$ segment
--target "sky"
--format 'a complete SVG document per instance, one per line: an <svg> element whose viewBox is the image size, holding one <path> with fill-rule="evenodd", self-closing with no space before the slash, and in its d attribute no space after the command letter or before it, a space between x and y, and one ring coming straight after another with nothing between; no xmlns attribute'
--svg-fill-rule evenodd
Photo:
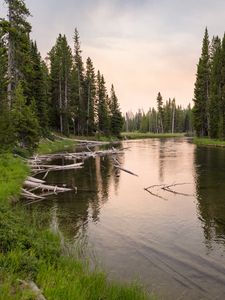
<svg viewBox="0 0 225 300"><path fill-rule="evenodd" d="M159 91L162 95L164 100L175 97L177 103L185 107L188 103L192 103L196 69L201 50L203 35L207 25L211 39L213 35L223 36L225 28L225 20L224 16L225 6L225 0L109 0L60 0L24 0L32 14L30 21L33 27L32 37L36 40L43 59L54 44L59 33L66 34L69 44L73 47L73 34L76 26L80 34L84 62L89 55L92 59L96 70L100 70L104 75L109 89L113 82L123 112L131 110L135 112L139 108L146 111L151 107L156 106L156 98ZM0 16L5 14L6 5L0 0Z"/></svg>

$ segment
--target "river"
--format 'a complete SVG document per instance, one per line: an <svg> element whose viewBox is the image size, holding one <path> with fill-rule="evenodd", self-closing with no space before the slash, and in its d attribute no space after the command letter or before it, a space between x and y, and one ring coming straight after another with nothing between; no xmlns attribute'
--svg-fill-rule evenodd
<svg viewBox="0 0 225 300"><path fill-rule="evenodd" d="M95 261L108 273L110 278L122 281L138 280L149 290L154 292L164 299L225 299L225 149L216 148L196 147L188 138L177 138L175 139L152 139L129 141L125 141L118 147L129 147L124 154L117 157L123 167L137 174L138 178L122 171L116 171L110 156L92 158L85 161L83 169L68 171L50 172L47 178L48 183L60 184L65 183L69 186L74 186L78 187L78 192L67 193L52 197L38 204L41 209L50 210L52 226L56 227L70 244L75 247L77 240ZM150 186L149 192L143 189Z"/></svg>

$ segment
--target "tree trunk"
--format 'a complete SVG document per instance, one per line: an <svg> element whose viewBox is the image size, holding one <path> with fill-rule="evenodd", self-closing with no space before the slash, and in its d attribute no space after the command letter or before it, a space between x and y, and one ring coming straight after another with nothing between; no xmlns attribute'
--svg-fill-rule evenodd
<svg viewBox="0 0 225 300"><path fill-rule="evenodd" d="M63 125L62 110L62 88L61 77L59 80L59 101L60 117L60 132L63 133Z"/></svg>
<svg viewBox="0 0 225 300"><path fill-rule="evenodd" d="M13 71L13 41L11 32L9 32L8 35L8 78L9 80L7 88L8 98L8 104L10 110L12 106L12 89ZM8 15L9 21L10 27L12 23L12 12L11 1L9 1L9 10Z"/></svg>

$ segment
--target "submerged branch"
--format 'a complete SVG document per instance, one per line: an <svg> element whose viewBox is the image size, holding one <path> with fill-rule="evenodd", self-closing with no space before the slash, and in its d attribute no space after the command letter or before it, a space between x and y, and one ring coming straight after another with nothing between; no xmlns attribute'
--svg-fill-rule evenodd
<svg viewBox="0 0 225 300"><path fill-rule="evenodd" d="M171 187L184 185L189 184L191 183L174 183L176 184L165 185L167 184L162 184L152 185L146 188L143 189L152 195L159 198L166 200L165 198L157 194L152 192L151 189L158 187L162 187L160 189L166 192L169 192L177 195L188 196L193 196L192 194L188 194L180 192L174 191Z"/></svg>

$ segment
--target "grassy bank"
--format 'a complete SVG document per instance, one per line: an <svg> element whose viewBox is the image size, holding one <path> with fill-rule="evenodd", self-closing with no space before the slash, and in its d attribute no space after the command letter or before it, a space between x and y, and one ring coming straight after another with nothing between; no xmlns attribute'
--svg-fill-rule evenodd
<svg viewBox="0 0 225 300"><path fill-rule="evenodd" d="M115 299L133 299L153 299L140 288L136 285L124 285L108 281L106 275L100 272L91 272L87 264L72 257L62 253L59 237L50 232L48 221L49 219L46 212L28 211L19 203L10 203L9 199L18 197L21 185L29 170L20 159L15 158L11 155L0 156L0 262L0 300L28 300L36 299L35 295L25 284L21 284L20 280L27 281L32 280L41 288L44 295L48 300L63 300Z"/></svg>
<svg viewBox="0 0 225 300"><path fill-rule="evenodd" d="M149 133L131 132L124 132L121 134L122 138L127 139L139 139L156 138L169 138L178 137L182 137L185 135L182 133L173 133L175 134L168 133L160 134L162 133L155 134L157 133Z"/></svg>
<svg viewBox="0 0 225 300"><path fill-rule="evenodd" d="M39 144L39 146L37 150L38 154L46 154L55 153L60 151L64 151L67 149L72 147L76 145L76 142L70 139L57 139L53 141L49 140L41 140Z"/></svg>
<svg viewBox="0 0 225 300"><path fill-rule="evenodd" d="M218 140L214 139L204 138L194 138L193 141L196 145L205 146L221 147L225 147L225 141Z"/></svg>

